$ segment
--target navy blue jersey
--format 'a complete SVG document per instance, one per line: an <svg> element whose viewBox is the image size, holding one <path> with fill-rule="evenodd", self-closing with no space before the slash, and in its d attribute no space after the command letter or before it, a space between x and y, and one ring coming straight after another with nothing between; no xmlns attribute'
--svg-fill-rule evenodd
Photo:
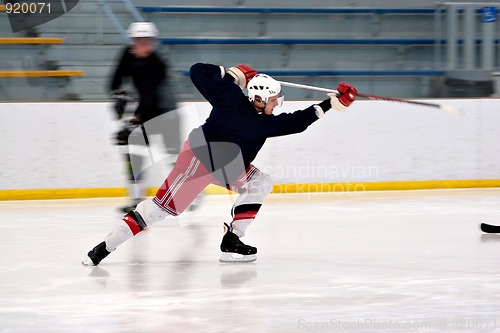
<svg viewBox="0 0 500 333"><path fill-rule="evenodd" d="M226 142L233 143L239 146L246 167L254 160L257 154L264 144L267 138L302 132L311 124L318 119L314 106L291 113L282 113L278 115L266 115L257 111L238 85L222 77L221 68L215 65L198 63L192 66L190 70L191 79L198 90L213 107L209 117L201 127L207 142Z"/></svg>

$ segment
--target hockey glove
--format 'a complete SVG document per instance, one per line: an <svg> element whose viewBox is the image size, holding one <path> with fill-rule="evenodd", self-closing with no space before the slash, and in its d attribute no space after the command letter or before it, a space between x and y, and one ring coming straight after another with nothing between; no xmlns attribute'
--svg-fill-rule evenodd
<svg viewBox="0 0 500 333"><path fill-rule="evenodd" d="M140 125L129 122L130 123L125 123L121 130L117 132L115 137L116 139L116 144L119 145L128 145L128 138L130 134L134 131L134 129L138 127Z"/></svg>
<svg viewBox="0 0 500 333"><path fill-rule="evenodd" d="M236 83L241 89L245 89L246 88L248 83L257 73L254 69L243 64L241 64L235 67L232 67L227 70L229 75L230 74L233 78L234 76L234 83Z"/></svg>
<svg viewBox="0 0 500 333"><path fill-rule="evenodd" d="M357 95L357 91L355 87L343 82L342 82L337 86L338 94L331 93L327 95L330 96L330 100L332 108L338 111L343 111L349 107L355 99Z"/></svg>
<svg viewBox="0 0 500 333"><path fill-rule="evenodd" d="M115 101L114 109L117 115L117 119L121 119L125 110L125 109L127 103L130 98L125 90L121 89L116 89L112 91L111 92L111 96Z"/></svg>

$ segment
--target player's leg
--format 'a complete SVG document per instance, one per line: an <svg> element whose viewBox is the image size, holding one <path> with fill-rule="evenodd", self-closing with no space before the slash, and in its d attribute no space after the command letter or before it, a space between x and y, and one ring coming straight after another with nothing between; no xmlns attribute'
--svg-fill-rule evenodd
<svg viewBox="0 0 500 333"><path fill-rule="evenodd" d="M81 263L87 266L96 266L122 243L131 238L146 228L147 225L141 215L133 210L125 215L125 216L105 238L103 242L100 243L88 252L87 256ZM143 203L141 202L138 207Z"/></svg>
<svg viewBox="0 0 500 333"><path fill-rule="evenodd" d="M127 123L116 135L117 143L123 151L129 182L128 183L128 195L130 202L121 209L127 213L135 208L140 201L142 201L145 196L145 189L143 183L143 164L144 160L141 151L145 146L145 134L141 127L137 124Z"/></svg>
<svg viewBox="0 0 500 333"><path fill-rule="evenodd" d="M177 110L173 110L168 112L162 116L162 121L158 124L162 126L158 131L162 136L163 142L165 146L166 151L170 154L178 155L182 147L180 128L181 128L179 112ZM157 132L156 127L153 127L155 133Z"/></svg>
<svg viewBox="0 0 500 333"><path fill-rule="evenodd" d="M104 241L99 244L88 253L88 257L84 259L83 265L98 265L109 253L113 251L121 244L136 235L147 227L151 226L155 223L169 216L176 216L183 212L200 192L211 182L213 178L194 155L186 143L180 154L176 164L174 168L158 191L156 195L153 199L148 199L141 202L136 209L128 213L106 237Z"/></svg>
<svg viewBox="0 0 500 333"><path fill-rule="evenodd" d="M152 132L161 134L166 152L169 154L168 161L175 161L182 146L180 129L181 127L180 114L178 110L171 110L160 116L160 121L156 121L152 124L151 129ZM201 204L203 196L203 190L191 203L187 210L193 211L198 208Z"/></svg>
<svg viewBox="0 0 500 333"><path fill-rule="evenodd" d="M252 261L256 260L257 248L242 243L240 238L244 236L247 228L254 220L264 200L272 190L273 183L270 176L262 172L255 167L250 165L243 177L233 183L232 189L240 194L234 204L232 210L233 221L229 224L225 224L224 230L225 232L221 245L222 254L220 260L224 262L243 261Z"/></svg>
<svg viewBox="0 0 500 333"><path fill-rule="evenodd" d="M141 170L143 160L142 156L134 154L126 153L125 157L126 161L127 170L129 174L128 192L128 196L130 200L128 204L122 207L123 211L127 213L133 210L143 199L145 195L145 191L143 181L143 173L134 173L134 167L137 170Z"/></svg>
<svg viewBox="0 0 500 333"><path fill-rule="evenodd" d="M160 188L152 200L159 208L174 216L181 214L185 210L204 188L212 182L213 178L209 171L203 165L197 157L189 150L189 154L181 152L174 168L167 179Z"/></svg>
<svg viewBox="0 0 500 333"><path fill-rule="evenodd" d="M239 237L244 237L247 227L252 223L261 207L264 200L272 190L273 184L271 177L252 165L250 165L244 178L237 181L238 184L232 184L241 187L234 187L239 194L239 195L232 207L232 214L233 220L230 225L234 233Z"/></svg>

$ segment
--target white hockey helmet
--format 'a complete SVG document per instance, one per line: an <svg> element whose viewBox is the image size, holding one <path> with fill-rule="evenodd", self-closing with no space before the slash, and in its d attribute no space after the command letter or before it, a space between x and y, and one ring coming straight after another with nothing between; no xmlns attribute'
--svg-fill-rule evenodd
<svg viewBox="0 0 500 333"><path fill-rule="evenodd" d="M158 29L157 29L155 24L151 22L133 22L135 23L131 23L127 31L128 36L131 38L157 38L158 36Z"/></svg>
<svg viewBox="0 0 500 333"><path fill-rule="evenodd" d="M269 97L273 96L278 95L282 98L281 88L281 84L276 80L270 76L266 74L257 74L247 83L248 94L250 101L254 103L256 95L260 97L264 103L267 103Z"/></svg>

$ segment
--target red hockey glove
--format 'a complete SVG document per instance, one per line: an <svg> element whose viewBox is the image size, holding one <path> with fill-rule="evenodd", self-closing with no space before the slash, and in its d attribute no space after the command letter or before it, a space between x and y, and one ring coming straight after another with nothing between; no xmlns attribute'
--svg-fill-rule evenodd
<svg viewBox="0 0 500 333"><path fill-rule="evenodd" d="M246 88L248 83L257 73L254 69L243 64L237 65L239 66L229 68L228 71L229 74L234 77L234 81L241 89L245 89Z"/></svg>
<svg viewBox="0 0 500 333"><path fill-rule="evenodd" d="M338 94L328 94L329 97L330 95L332 107L338 111L344 111L355 99L357 95L357 91L355 87L348 84L344 82L342 82L338 85L337 89L339 93Z"/></svg>
<svg viewBox="0 0 500 333"><path fill-rule="evenodd" d="M337 90L338 90L340 95L339 100L344 106L348 107L355 99L357 95L357 91L355 87L348 84L344 82L342 82L338 85Z"/></svg>

